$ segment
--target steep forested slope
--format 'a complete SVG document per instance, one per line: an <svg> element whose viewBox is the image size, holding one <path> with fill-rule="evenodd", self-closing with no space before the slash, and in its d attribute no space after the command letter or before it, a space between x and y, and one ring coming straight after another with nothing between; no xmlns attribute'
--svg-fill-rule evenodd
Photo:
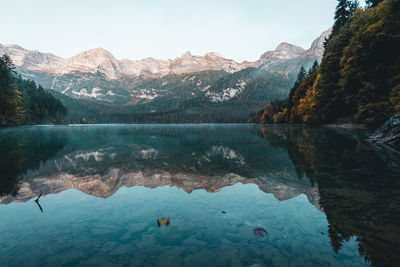
<svg viewBox="0 0 400 267"><path fill-rule="evenodd" d="M364 9L355 9L354 2L340 0L336 12L336 21L331 35L326 42L324 57L318 70L307 77L302 77L292 90L289 97L287 105L282 105L278 112L283 112L286 107L286 121L293 123L319 123L348 122L365 123L373 126L381 124L391 116L400 110L400 0L369 1L369 8Z"/></svg>

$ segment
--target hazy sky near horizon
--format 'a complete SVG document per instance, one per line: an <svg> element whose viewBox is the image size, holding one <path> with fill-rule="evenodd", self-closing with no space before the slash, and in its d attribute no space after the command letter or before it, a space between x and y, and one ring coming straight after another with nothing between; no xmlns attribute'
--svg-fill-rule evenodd
<svg viewBox="0 0 400 267"><path fill-rule="evenodd" d="M332 25L337 0L205 0L198 1L180 0L163 1L159 0L111 0L70 0L66 1L56 0L0 0L2 12L0 38L0 44L17 44L27 49L48 52L64 57L69 57L88 49L102 47L113 53L116 58L140 59L150 57L163 59L174 58L188 51L195 55L203 55L210 51L219 53L225 57L241 61L245 60L254 61L264 52L275 49L280 42L288 42L307 49L313 40Z"/></svg>

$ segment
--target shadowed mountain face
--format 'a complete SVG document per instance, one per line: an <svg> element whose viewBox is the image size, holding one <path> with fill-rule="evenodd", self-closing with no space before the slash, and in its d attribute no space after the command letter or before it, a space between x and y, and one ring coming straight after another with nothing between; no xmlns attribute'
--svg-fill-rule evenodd
<svg viewBox="0 0 400 267"><path fill-rule="evenodd" d="M354 238L358 244L358 252L369 264L386 266L399 261L397 253L400 219L399 195L400 189L398 157L387 158L388 154L364 141L365 132L353 130L346 131L324 128L313 128L298 126L267 127L248 125L98 125L87 126L28 127L11 129L1 129L0 134L0 147L6 160L1 160L2 177L1 181L2 195L0 204L29 201L41 194L45 200L47 195L57 194L70 189L76 189L92 196L109 199L123 187L139 187L156 188L166 186L182 189L190 195L195 195L204 190L218 196L223 188L240 183L247 185L255 184L261 192L271 194L283 203L304 194L310 203L325 214L328 224L327 233L333 251L340 254Z"/></svg>

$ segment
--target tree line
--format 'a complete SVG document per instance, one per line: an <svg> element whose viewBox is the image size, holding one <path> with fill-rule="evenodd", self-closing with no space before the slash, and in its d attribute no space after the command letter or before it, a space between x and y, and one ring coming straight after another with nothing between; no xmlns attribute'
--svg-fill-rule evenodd
<svg viewBox="0 0 400 267"><path fill-rule="evenodd" d="M272 103L265 109L249 120L251 121L269 123L279 123L283 122L316 124L323 123L342 123L346 122L361 123L376 126L382 123L395 113L400 112L400 54L397 50L400 46L400 0L368 0L366 9L360 9L357 1L339 0L337 5L332 33L324 44L325 50L320 66L314 71L307 73L301 68L295 84L290 91L287 101Z"/></svg>
<svg viewBox="0 0 400 267"><path fill-rule="evenodd" d="M40 85L36 85L34 81L24 79L15 72L15 68L11 59L6 53L0 57L0 126L11 125L29 124L50 123L63 123L67 112L67 110L61 102L61 101L55 98Z"/></svg>

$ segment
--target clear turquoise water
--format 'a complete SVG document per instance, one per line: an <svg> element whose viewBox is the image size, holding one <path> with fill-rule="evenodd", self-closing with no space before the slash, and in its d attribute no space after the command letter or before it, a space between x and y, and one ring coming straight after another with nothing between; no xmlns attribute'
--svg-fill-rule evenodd
<svg viewBox="0 0 400 267"><path fill-rule="evenodd" d="M374 147L364 141L365 132L301 127L264 127L249 125L99 125L95 126L38 126L0 129L0 170L2 174L0 184L0 264L11 266L72 266L76 265L169 266L362 266L368 265L386 266L399 264L399 158L397 154L384 148ZM158 227L157 218L170 217L170 225ZM269 234L260 237L253 232L255 228L264 228ZM39 203L43 209L43 214L34 200L42 192Z"/></svg>

